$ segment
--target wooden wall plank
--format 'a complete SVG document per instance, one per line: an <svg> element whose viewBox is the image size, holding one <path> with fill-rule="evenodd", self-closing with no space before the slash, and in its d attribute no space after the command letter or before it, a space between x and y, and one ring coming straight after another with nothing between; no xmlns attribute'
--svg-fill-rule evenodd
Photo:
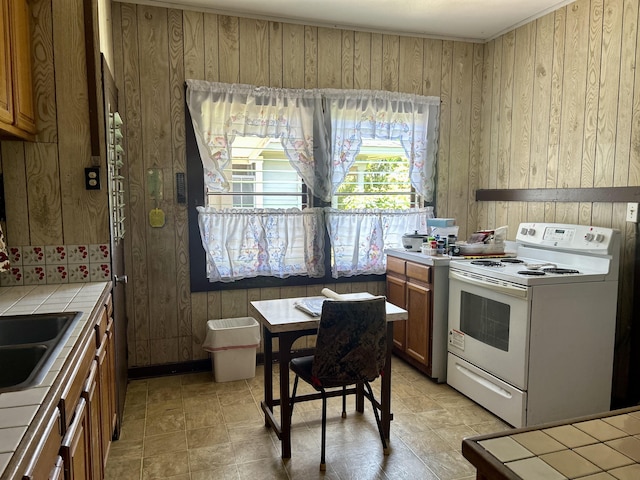
<svg viewBox="0 0 640 480"><path fill-rule="evenodd" d="M546 188L556 188L558 185L558 168L560 153L560 147L562 112L562 94L564 82L564 60L566 25L566 16L567 8L563 8L555 12L554 27L554 47L550 105L549 140L549 149L546 173ZM556 218L556 203L547 203L545 206L545 221L554 222Z"/></svg>
<svg viewBox="0 0 640 480"><path fill-rule="evenodd" d="M474 44L473 49L472 71L471 84L471 102L470 129L469 133L470 139L469 173L468 184L468 194L467 198L468 208L468 217L466 223L466 233L463 238L468 237L470 233L477 230L478 220L478 204L474 201L473 194L478 188L479 182L479 172L481 141L482 101L482 92L484 49L482 45Z"/></svg>
<svg viewBox="0 0 640 480"><path fill-rule="evenodd" d="M400 92L422 95L424 74L423 70L424 56L424 44L423 40L418 38L401 36L399 40L399 52L398 67L399 73L398 88Z"/></svg>
<svg viewBox="0 0 640 480"><path fill-rule="evenodd" d="M426 96L440 96L440 90L442 75L442 40L424 39L423 52L424 50L423 67L422 94Z"/></svg>
<svg viewBox="0 0 640 480"><path fill-rule="evenodd" d="M550 13L536 21L535 56L533 87L531 144L528 177L528 188L545 188L546 174L547 158L549 147L550 103L551 93L553 50L554 14ZM545 210L544 203L534 203L527 204L527 220L538 222L544 221Z"/></svg>
<svg viewBox="0 0 640 480"><path fill-rule="evenodd" d="M479 157L477 161L477 188L482 189L488 189L490 182L491 135L492 110L493 92L493 65L495 61L495 40L485 44L483 51L483 64L481 88L482 88L481 96L482 102L480 115L480 130L478 152ZM476 205L477 219L476 229L478 225L489 225L489 210L490 202L480 202Z"/></svg>
<svg viewBox="0 0 640 480"><path fill-rule="evenodd" d="M238 83L240 80L240 60L239 21L238 17L224 16L218 16L219 39L219 50L217 53L219 72L219 81L226 83Z"/></svg>
<svg viewBox="0 0 640 480"><path fill-rule="evenodd" d="M400 37L396 35L388 35L384 34L382 40L382 89L388 91L397 92L399 87L399 39Z"/></svg>
<svg viewBox="0 0 640 480"><path fill-rule="evenodd" d="M354 51L355 47L354 42L354 36L355 32L346 30L342 30L341 61L341 70L342 74L341 83L341 88L348 89L354 89Z"/></svg>
<svg viewBox="0 0 640 480"><path fill-rule="evenodd" d="M371 74L371 78L370 82L372 90L382 90L383 66L384 59L383 54L383 38L382 34L372 33L371 36L371 66L370 70Z"/></svg>
<svg viewBox="0 0 640 480"><path fill-rule="evenodd" d="M306 36L305 27L301 25L283 24L283 87L288 88L305 88L305 54L306 50L305 46Z"/></svg>
<svg viewBox="0 0 640 480"><path fill-rule="evenodd" d="M278 22L269 22L268 26L269 30L269 58L268 62L269 74L269 86L283 88L283 58L284 54L283 49L283 24Z"/></svg>
<svg viewBox="0 0 640 480"><path fill-rule="evenodd" d="M442 65L441 94L440 92L441 101L439 143L439 148L436 168L437 172L436 206L435 211L436 216L445 217L448 215L448 185L450 168L449 167L450 154L452 137L451 132L452 81L453 71L453 42L444 40L442 52Z"/></svg>
<svg viewBox="0 0 640 480"><path fill-rule="evenodd" d="M511 167L513 107L513 91L515 59L515 32L511 31L503 36L502 55L500 114L500 121L498 127L498 161L496 174L497 178L496 182L497 188L508 188L509 176ZM495 225L499 226L508 225L508 205L499 201L496 206ZM515 238L516 225L509 225L509 231L508 238Z"/></svg>
<svg viewBox="0 0 640 480"><path fill-rule="evenodd" d="M145 175L145 190L144 203L146 213L158 207L165 212L165 225L161 228L152 228L145 217L147 254L145 260L148 270L148 292L149 301L150 361L157 364L158 359L176 358L177 348L162 353L156 349L167 347L165 339L178 336L178 329L175 278L176 274L175 220L172 207L174 201L173 168L171 154L171 119L170 102L162 99L172 98L169 81L168 10L155 7L138 6L138 35L143 41L139 47L140 55L140 84L145 86L140 93L141 116L143 120L141 129L143 149L142 157L137 160L142 162L146 174L152 169L162 172L162 181L159 187L161 198L152 198L149 181Z"/></svg>
<svg viewBox="0 0 640 480"><path fill-rule="evenodd" d="M202 13L191 11L182 11L183 27L182 32L183 36L182 40L183 46L183 60L185 76L188 79L205 79L205 57L204 36L204 17Z"/></svg>
<svg viewBox="0 0 640 480"><path fill-rule="evenodd" d="M142 160L143 155L141 129L143 120L141 116L141 96L137 9L135 5L120 2L121 20L121 31L123 54L123 67L121 88L124 95L125 114L124 123L127 141L126 146L127 169L128 173L126 189L128 194L128 213L130 218L128 224L128 237L131 242L131 261L125 266L131 278L127 285L127 298L128 308L132 310L133 335L128 335L128 341L134 344L134 355L129 358L130 365L149 365L150 359L149 345L150 327L147 250L146 226L148 222L145 206L145 190L144 186L145 170Z"/></svg>
<svg viewBox="0 0 640 480"><path fill-rule="evenodd" d="M64 243L62 220L58 214L61 209L61 195L59 179L60 173L57 157L56 144L40 143L25 143L25 162L27 182L27 194L29 198L28 207L29 211L30 239L32 244L44 246Z"/></svg>
<svg viewBox="0 0 640 480"><path fill-rule="evenodd" d="M304 26L304 33L304 88L318 88L318 27Z"/></svg>
<svg viewBox="0 0 640 480"><path fill-rule="evenodd" d="M495 39L495 44L492 69L491 71L492 79L492 90L491 117L494 128L491 128L491 139L489 165L489 188L497 188L498 180L498 167L500 131L496 126L500 124L501 112L500 108L502 92L501 88L502 82L502 74L503 38ZM497 225L496 219L497 203L493 202L488 207L488 212L487 217L489 225Z"/></svg>
<svg viewBox="0 0 640 480"><path fill-rule="evenodd" d="M219 18L217 15L205 13L203 18L204 32L204 49L205 71L204 79L208 81L220 81L222 67L220 61L220 41L221 30Z"/></svg>
<svg viewBox="0 0 640 480"><path fill-rule="evenodd" d="M354 70L354 79L353 88L358 89L371 89L371 33L356 31L354 34L354 62L353 66Z"/></svg>
<svg viewBox="0 0 640 480"><path fill-rule="evenodd" d="M57 117L55 89L55 80L53 46L53 35L52 4L51 0L34 0L29 3L31 11L32 62L33 68L32 75L34 90L34 103L36 108L37 128L36 141L41 142L53 143L57 142Z"/></svg>
<svg viewBox="0 0 640 480"><path fill-rule="evenodd" d="M184 85L185 80L183 56L184 49L183 20L181 10L170 9L168 13L169 53L169 81L171 96L170 110L173 175L169 181L174 182L176 173L186 173L185 108ZM192 359L190 286L188 220L187 204L176 204L172 207L175 218L175 246L176 258L175 277L177 320L177 330L180 341L180 346L178 350L179 361L188 361Z"/></svg>
<svg viewBox="0 0 640 480"><path fill-rule="evenodd" d="M529 179L531 148L534 68L535 61L536 27L535 21L515 29L515 62L513 77L513 117L511 135L511 150L512 160L509 171L508 188L523 188L528 186ZM527 210L527 204L520 202L513 202L508 205L507 225L512 225L513 232L517 231L517 225L522 218L526 218Z"/></svg>
<svg viewBox="0 0 640 480"><path fill-rule="evenodd" d="M2 161L2 170L4 182L6 217L6 223L5 240L8 246L14 246L31 245L31 239L29 229L29 221L27 179L24 142L10 141L2 141L0 145L0 157Z"/></svg>
<svg viewBox="0 0 640 480"><path fill-rule="evenodd" d="M342 36L340 30L320 27L317 30L317 52L318 88L341 88L342 76Z"/></svg>
<svg viewBox="0 0 640 480"><path fill-rule="evenodd" d="M239 68L239 82L245 84L261 86L265 86L269 84L269 35L268 22L262 20L239 18L239 36L242 40L239 45L239 55L240 59Z"/></svg>
<svg viewBox="0 0 640 480"><path fill-rule="evenodd" d="M469 191L469 171L471 140L471 117L472 95L471 81L473 77L473 44L458 42L453 43L453 62L451 96L451 118L450 129L451 141L449 165L449 171L447 215L457 219L466 219L468 215ZM464 238L468 236L466 221L462 224L458 220L460 238Z"/></svg>

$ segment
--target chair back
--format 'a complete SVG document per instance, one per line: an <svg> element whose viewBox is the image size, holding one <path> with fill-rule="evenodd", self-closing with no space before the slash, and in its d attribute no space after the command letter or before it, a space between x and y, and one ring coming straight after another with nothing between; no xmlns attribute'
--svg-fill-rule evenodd
<svg viewBox="0 0 640 480"><path fill-rule="evenodd" d="M318 330L312 370L312 375L321 387L343 386L364 381L372 381L379 376L385 364L387 347L386 302L385 297L375 297L371 299L361 300L335 301L330 300L323 303L321 317Z"/></svg>

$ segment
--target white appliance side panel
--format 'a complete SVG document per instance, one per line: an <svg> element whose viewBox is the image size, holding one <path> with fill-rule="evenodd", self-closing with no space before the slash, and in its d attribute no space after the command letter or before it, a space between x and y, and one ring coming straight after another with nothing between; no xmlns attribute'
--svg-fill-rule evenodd
<svg viewBox="0 0 640 480"><path fill-rule="evenodd" d="M447 383L451 386L516 428L525 426L525 421L527 394L502 381L449 352L447 371Z"/></svg>
<svg viewBox="0 0 640 480"><path fill-rule="evenodd" d="M610 410L616 323L617 282L599 282L582 284L569 284L558 286L541 286L534 288L532 307L532 321L530 335L530 346L527 425L531 425L598 413Z"/></svg>
<svg viewBox="0 0 640 480"><path fill-rule="evenodd" d="M437 266L433 268L433 284L434 296L433 303L432 352L432 378L439 383L446 382L447 373L448 309L448 295L449 285L448 274L449 268Z"/></svg>

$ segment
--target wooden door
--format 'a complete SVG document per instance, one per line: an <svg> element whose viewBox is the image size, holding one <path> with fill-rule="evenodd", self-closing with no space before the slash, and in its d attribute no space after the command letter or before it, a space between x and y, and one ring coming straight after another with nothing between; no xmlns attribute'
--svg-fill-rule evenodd
<svg viewBox="0 0 640 480"><path fill-rule="evenodd" d="M391 303L401 308L405 308L405 287L406 283L404 279L388 274L387 275L386 292L387 300ZM393 323L393 339L394 347L402 351L404 351L406 347L406 321L397 321Z"/></svg>
<svg viewBox="0 0 640 480"><path fill-rule="evenodd" d="M87 412L87 405L84 398L80 398L74 414L74 419L71 424L69 429L63 440L61 448L61 454L63 458L65 473L65 480L92 480L91 463L91 440L89 420Z"/></svg>

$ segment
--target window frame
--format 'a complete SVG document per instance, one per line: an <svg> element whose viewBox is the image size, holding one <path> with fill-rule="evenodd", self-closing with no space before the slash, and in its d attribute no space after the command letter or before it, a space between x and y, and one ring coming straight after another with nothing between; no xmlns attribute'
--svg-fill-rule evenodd
<svg viewBox="0 0 640 480"><path fill-rule="evenodd" d="M198 223L198 213L196 207L206 205L204 182L204 174L190 112L185 101L185 142L187 193L187 205L188 215L190 288L190 292L202 292L228 290L260 288L275 288L293 286L357 283L386 280L386 274L355 275L348 277L333 278L331 270L331 244L327 230L325 228L325 273L324 277L314 278L303 276L292 276L284 278L261 276L243 279L232 282L210 282L206 273L206 256L201 241L200 231ZM312 206L319 207L331 207L331 202L325 202L314 196L310 198ZM434 202L423 202L425 206L435 206L437 183L434 189Z"/></svg>

